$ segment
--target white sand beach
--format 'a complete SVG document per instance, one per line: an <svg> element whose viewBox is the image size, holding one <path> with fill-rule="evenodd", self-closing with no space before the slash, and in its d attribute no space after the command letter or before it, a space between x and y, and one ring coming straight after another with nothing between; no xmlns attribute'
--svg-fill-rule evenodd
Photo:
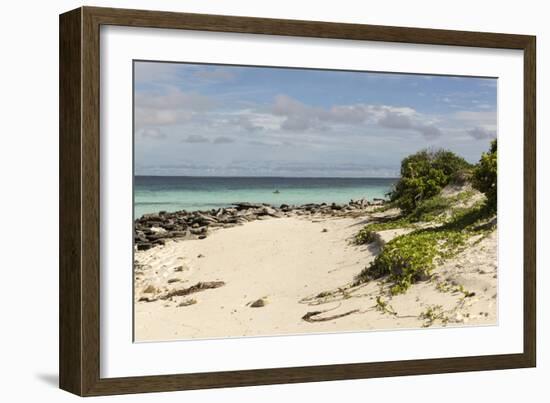
<svg viewBox="0 0 550 403"><path fill-rule="evenodd" d="M414 284L405 294L389 296L383 279L353 286L354 277L379 253L377 244L355 245L350 241L366 222L367 217L269 217L230 228L218 229L205 239L183 240L169 240L162 246L135 253L135 341L141 341L293 334L445 326L490 325L497 322L497 305L496 230L437 268L430 280ZM388 240L405 230L381 231L382 238Z"/></svg>

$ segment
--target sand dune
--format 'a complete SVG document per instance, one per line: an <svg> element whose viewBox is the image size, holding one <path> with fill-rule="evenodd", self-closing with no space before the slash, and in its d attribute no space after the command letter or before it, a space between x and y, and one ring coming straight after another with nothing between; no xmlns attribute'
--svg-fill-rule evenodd
<svg viewBox="0 0 550 403"><path fill-rule="evenodd" d="M405 294L389 297L383 281L374 281L355 287L351 287L354 277L379 253L375 245L355 246L349 241L365 222L365 217L347 218L321 217L282 217L249 222L243 225L216 231L203 240L167 241L165 245L136 253L135 341L231 337L308 333L354 331L395 328L416 328L426 326L458 326L496 323L496 231L435 270L432 280L413 285ZM384 234L386 239L399 235L399 230Z"/></svg>

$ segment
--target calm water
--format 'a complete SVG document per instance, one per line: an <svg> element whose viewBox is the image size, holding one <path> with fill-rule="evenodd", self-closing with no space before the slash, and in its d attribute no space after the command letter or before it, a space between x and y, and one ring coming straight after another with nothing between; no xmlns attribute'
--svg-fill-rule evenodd
<svg viewBox="0 0 550 403"><path fill-rule="evenodd" d="M209 209L228 206L235 202L269 203L277 206L281 204L299 205L309 203L347 203L350 199L373 198L383 198L397 180L393 178L285 178L263 177L187 177L165 176L135 176L134 187L135 217L139 217L144 214L162 211L175 211L184 209L189 211Z"/></svg>

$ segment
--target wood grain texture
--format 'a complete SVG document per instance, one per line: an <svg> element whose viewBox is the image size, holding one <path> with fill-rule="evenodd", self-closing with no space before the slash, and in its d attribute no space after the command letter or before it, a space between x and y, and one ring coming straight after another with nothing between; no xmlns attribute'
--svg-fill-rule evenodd
<svg viewBox="0 0 550 403"><path fill-rule="evenodd" d="M536 366L536 41L535 37L530 37L524 49L524 356L531 366Z"/></svg>
<svg viewBox="0 0 550 403"><path fill-rule="evenodd" d="M60 388L84 396L239 386L319 381L532 367L536 362L535 280L536 276L536 168L535 119L536 107L535 84L535 40L533 36L410 28L242 17L85 7L63 14L60 20ZM511 49L524 50L524 193L524 353L518 354L319 366L119 378L100 378L100 211L99 70L99 31L101 25L113 25L327 38Z"/></svg>
<svg viewBox="0 0 550 403"><path fill-rule="evenodd" d="M81 395L82 359L82 333L81 288L82 280L81 253L81 177L81 113L82 107L80 94L81 78L81 37L80 33L81 11L75 10L60 16L60 45L59 59L60 64L59 91L60 95L59 114L60 139L59 148L60 183L59 226L60 230L59 241L59 260L60 264L59 283L59 315L60 337L59 344L60 388Z"/></svg>
<svg viewBox="0 0 550 403"><path fill-rule="evenodd" d="M100 44L99 31L100 25L95 22L87 9L82 8L82 101L83 105L82 114L82 220L82 279L83 283L82 294L82 342L84 347L82 352L83 358L82 387L85 395L94 388L100 374L100 226L100 125L99 115L100 111L99 96L100 83L99 48Z"/></svg>

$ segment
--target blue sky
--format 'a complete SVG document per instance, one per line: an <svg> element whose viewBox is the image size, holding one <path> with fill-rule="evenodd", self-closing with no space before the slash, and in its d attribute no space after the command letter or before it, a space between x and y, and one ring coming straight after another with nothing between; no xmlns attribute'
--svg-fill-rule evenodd
<svg viewBox="0 0 550 403"><path fill-rule="evenodd" d="M369 177L398 176L400 159L423 148L447 148L457 153L475 163L497 132L497 80L490 78L458 77L298 69L149 62L135 62L135 166L137 175L258 176Z"/></svg>

